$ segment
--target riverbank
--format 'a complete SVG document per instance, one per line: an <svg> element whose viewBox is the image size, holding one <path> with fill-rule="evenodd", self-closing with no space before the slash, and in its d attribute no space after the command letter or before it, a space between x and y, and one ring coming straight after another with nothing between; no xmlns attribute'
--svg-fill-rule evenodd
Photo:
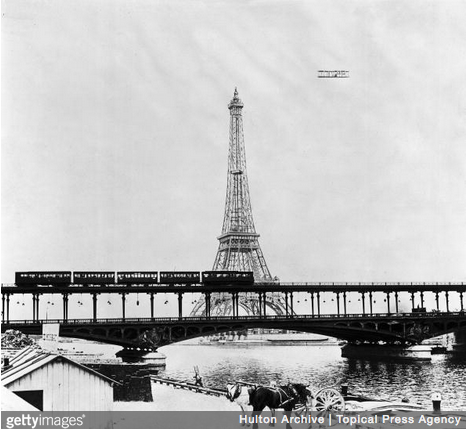
<svg viewBox="0 0 466 430"><path fill-rule="evenodd" d="M117 411L239 411L240 409L238 405L229 401L226 397L219 397L202 394L182 389L178 389L173 387L152 383L152 392L153 402L114 402L114 410Z"/></svg>

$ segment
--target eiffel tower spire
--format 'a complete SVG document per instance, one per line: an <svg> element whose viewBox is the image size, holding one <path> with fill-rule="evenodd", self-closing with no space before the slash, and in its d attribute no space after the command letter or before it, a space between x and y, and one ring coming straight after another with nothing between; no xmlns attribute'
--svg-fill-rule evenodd
<svg viewBox="0 0 466 430"><path fill-rule="evenodd" d="M229 145L226 203L222 232L218 238L219 246L216 258L213 266L213 270L253 271L255 279L264 281L273 280L264 258L258 240L259 236L256 232L253 219L246 166L246 157L244 141L242 112L243 104L238 95L236 87L234 95L228 106L230 113Z"/></svg>

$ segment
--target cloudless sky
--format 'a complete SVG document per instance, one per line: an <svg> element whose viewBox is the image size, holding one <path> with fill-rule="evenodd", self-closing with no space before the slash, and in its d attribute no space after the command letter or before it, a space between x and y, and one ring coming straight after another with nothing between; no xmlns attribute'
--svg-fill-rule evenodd
<svg viewBox="0 0 466 430"><path fill-rule="evenodd" d="M466 281L466 25L466 2L452 0L300 1L66 0L3 0L2 9L2 282L14 282L14 271L49 270L210 270L216 255L225 202L229 115L227 107L236 85L244 105L243 114L248 173L254 218L262 249L272 275L286 281ZM349 79L317 79L317 70L349 70Z"/></svg>

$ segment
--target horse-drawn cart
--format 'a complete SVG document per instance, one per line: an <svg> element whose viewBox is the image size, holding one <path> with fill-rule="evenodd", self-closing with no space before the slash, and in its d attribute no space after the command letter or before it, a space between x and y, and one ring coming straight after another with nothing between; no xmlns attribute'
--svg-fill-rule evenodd
<svg viewBox="0 0 466 430"><path fill-rule="evenodd" d="M242 381L233 384L227 384L227 398L232 401L236 401L243 410L247 410L248 406L255 411L262 411L266 406L270 409L283 409L286 411L292 411L299 415L303 415L307 414L311 411L345 411L345 402L344 398L340 392L334 388L328 387L320 389L314 394L308 387L303 384L290 384L282 386L277 386L273 384L269 386L260 386Z"/></svg>

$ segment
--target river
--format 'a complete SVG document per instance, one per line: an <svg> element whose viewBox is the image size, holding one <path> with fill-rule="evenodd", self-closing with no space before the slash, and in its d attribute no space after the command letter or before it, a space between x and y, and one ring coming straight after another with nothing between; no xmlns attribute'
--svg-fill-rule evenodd
<svg viewBox="0 0 466 430"><path fill-rule="evenodd" d="M406 397L410 402L422 404L428 409L432 408L431 397L432 392L440 392L442 396L442 410L466 410L466 361L442 355L433 356L431 362L419 361L404 362L364 360L341 358L340 346L335 344L321 345L296 345L290 346L274 345L228 344L214 345L198 345L176 344L161 348L160 351L167 356L166 369L158 374L162 376L193 380L194 373L193 366L198 366L205 385L213 387L225 387L227 382L241 380L262 384L268 384L272 381L285 385L288 381L309 383L313 389L331 386L339 387L343 383L348 384L350 393L358 393L379 399L400 400Z"/></svg>

